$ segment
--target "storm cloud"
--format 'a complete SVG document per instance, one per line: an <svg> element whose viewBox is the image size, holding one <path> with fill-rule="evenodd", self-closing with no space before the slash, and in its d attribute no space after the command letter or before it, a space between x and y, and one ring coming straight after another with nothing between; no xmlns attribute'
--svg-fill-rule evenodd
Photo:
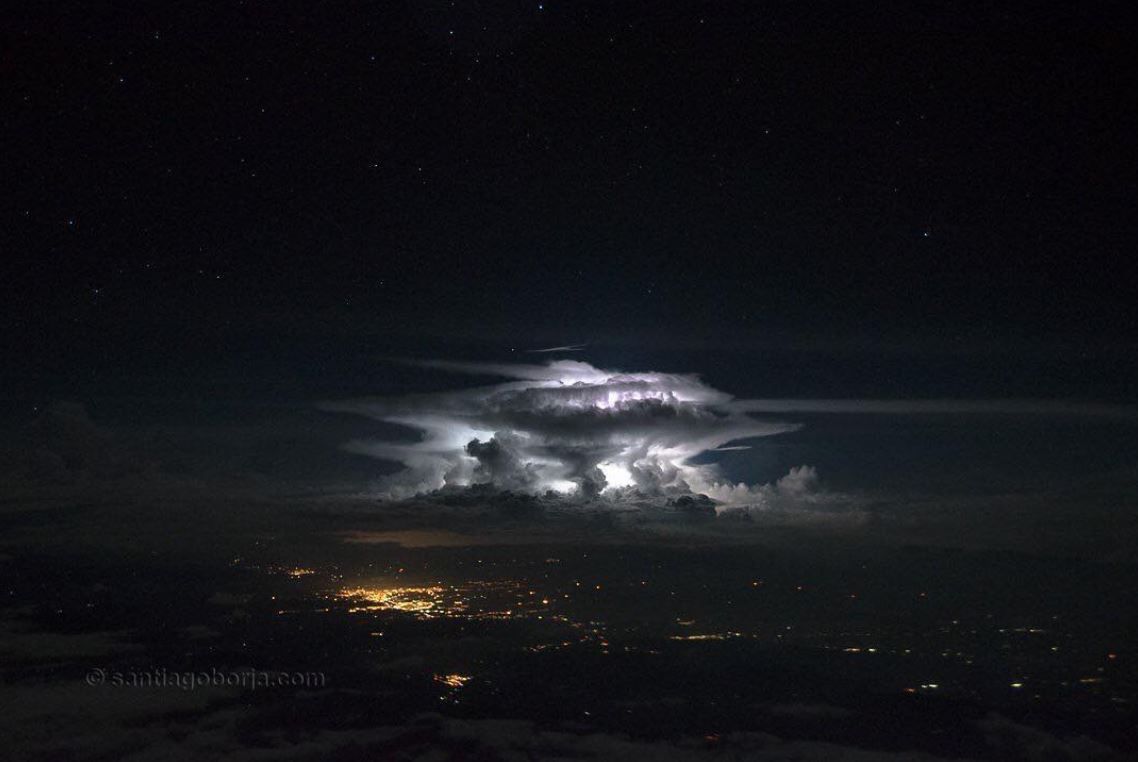
<svg viewBox="0 0 1138 762"><path fill-rule="evenodd" d="M355 439L343 445L346 450L402 465L402 470L380 479L379 490L384 497L400 499L444 489L477 485L515 492L615 503L657 498L664 506L685 495L706 495L719 503L719 512L824 509L839 496L822 488L821 475L809 464L796 464L783 477L764 484L733 481L699 454L749 448L751 440L797 431L804 425L792 416L842 415L899 416L1015 416L1023 418L1078 418L1128 422L1138 418L1133 406L1064 401L1016 400L739 399L712 387L695 374L605 370L582 361L558 360L543 364L475 363L435 360L414 362L418 366L452 373L505 379L492 385L448 391L323 403L323 410L358 414L411 430L412 436L401 439Z"/></svg>
<svg viewBox="0 0 1138 762"><path fill-rule="evenodd" d="M356 413L416 430L421 438L412 442L354 440L344 446L350 451L400 463L405 469L382 482L385 495L402 497L450 486L488 484L500 488L538 493L551 490L590 499L603 495L614 498L634 491L640 496L678 496L701 492L724 502L739 503L764 499L763 489L727 482L714 465L692 465L691 457L743 440L795 431L800 424L783 420L758 418L745 411L731 395L708 386L696 375L649 372L631 373L602 370L583 362L560 360L543 365L430 362L423 365L453 372L511 378L495 385L457 391L324 403L324 410Z"/></svg>

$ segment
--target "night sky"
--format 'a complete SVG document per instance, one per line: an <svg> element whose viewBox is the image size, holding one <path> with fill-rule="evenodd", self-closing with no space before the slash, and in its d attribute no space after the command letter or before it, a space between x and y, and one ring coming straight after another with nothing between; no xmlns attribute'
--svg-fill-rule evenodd
<svg viewBox="0 0 1138 762"><path fill-rule="evenodd" d="M805 7L789 3L628 4L590 3L305 3L99 4L29 3L4 28L2 136L6 149L2 235L4 382L21 405L55 394L155 393L293 383L310 392L375 390L379 359L394 356L503 357L529 349L587 341L596 358L615 366L671 363L780 395L1134 397L1133 164L1126 160L1136 125L1121 5Z"/></svg>

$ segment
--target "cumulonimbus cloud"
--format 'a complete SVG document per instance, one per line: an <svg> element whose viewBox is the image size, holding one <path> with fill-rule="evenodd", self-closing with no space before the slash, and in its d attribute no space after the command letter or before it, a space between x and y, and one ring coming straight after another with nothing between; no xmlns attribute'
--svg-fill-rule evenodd
<svg viewBox="0 0 1138 762"><path fill-rule="evenodd" d="M384 492L396 498L450 486L481 484L535 493L553 490L589 498L632 490L649 495L677 495L700 493L732 503L758 497L747 485L730 485L713 465L691 465L691 457L739 440L775 435L800 428L797 423L752 417L730 395L710 387L694 374L607 372L584 362L561 360L542 365L427 362L428 367L462 373L500 376L511 380L490 386L447 392L325 403L323 410L354 413L416 429L422 438L416 442L356 441L346 444L348 450L402 463L405 470L384 480Z"/></svg>
<svg viewBox="0 0 1138 762"><path fill-rule="evenodd" d="M694 374L608 371L580 361L558 360L544 364L468 363L435 360L417 362L421 366L450 372L510 379L493 385L454 391L324 403L324 410L356 413L416 430L422 437L416 442L352 441L345 449L402 464L405 470L383 480L382 489L390 497L405 497L446 487L485 484L499 488L538 494L550 490L589 499L630 494L671 496L701 493L727 505L774 505L807 501L816 491L818 474L808 466L799 467L771 485L731 484L715 466L690 462L699 453L744 447L740 441L798 430L801 424L774 417L795 414L1011 414L1084 415L1136 419L1138 415L1133 407L1101 404L1013 400L741 400L709 386Z"/></svg>

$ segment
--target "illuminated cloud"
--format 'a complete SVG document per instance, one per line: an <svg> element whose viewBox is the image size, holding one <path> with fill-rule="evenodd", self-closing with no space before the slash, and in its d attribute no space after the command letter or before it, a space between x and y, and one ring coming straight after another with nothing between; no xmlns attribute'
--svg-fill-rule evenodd
<svg viewBox="0 0 1138 762"><path fill-rule="evenodd" d="M574 344L570 345L564 345L552 347L528 350L528 353L535 354L542 354L583 351L586 348L587 344Z"/></svg>
<svg viewBox="0 0 1138 762"><path fill-rule="evenodd" d="M455 391L327 403L323 409L356 413L411 428L421 436L417 441L351 441L345 449L402 464L405 469L381 482L386 496L401 498L449 487L479 485L540 495L550 490L588 500L599 497L612 501L703 494L728 507L748 506L751 510L803 508L826 500L813 467L799 466L772 484L729 483L715 465L698 465L691 462L699 453L745 448L744 440L795 431L801 424L762 416L801 414L973 415L977 414L1072 415L1134 420L1138 415L1132 406L1028 400L739 400L704 383L697 375L603 370L581 361L557 360L542 364L419 362L420 366L451 372L509 379L493 385Z"/></svg>
<svg viewBox="0 0 1138 762"><path fill-rule="evenodd" d="M599 496L614 498L629 494L671 496L701 493L727 503L763 502L796 489L817 475L794 471L775 485L756 487L728 483L713 465L691 465L691 457L745 439L769 436L795 430L799 424L753 418L730 395L712 388L694 374L608 372L583 362L562 360L541 365L426 362L421 365L453 372L504 377L511 380L491 386L449 392L327 403L325 410L357 413L417 430L422 438L415 442L353 441L344 446L351 451L401 463L405 470L386 479L382 487L387 495L400 498L449 486L488 484L498 488L535 493L553 490L589 499Z"/></svg>

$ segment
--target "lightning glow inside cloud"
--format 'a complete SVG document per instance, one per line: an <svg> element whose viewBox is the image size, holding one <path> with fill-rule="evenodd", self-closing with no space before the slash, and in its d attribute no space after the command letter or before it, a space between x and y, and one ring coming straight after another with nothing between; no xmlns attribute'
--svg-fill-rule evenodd
<svg viewBox="0 0 1138 762"><path fill-rule="evenodd" d="M382 480L381 490L386 497L403 498L444 488L483 485L516 492L542 494L550 490L584 500L618 501L705 495L720 503L723 509L807 508L836 500L837 494L819 492L817 475L811 466L798 466L772 484L731 483L715 464L693 464L692 459L703 452L746 449L742 441L797 430L801 425L769 416L805 414L1076 416L1138 422L1138 407L1075 401L1019 400L935 400L737 399L704 383L696 374L607 371L581 361L559 360L541 364L473 363L426 361L415 364L449 372L510 379L493 385L454 391L326 403L325 410L356 413L416 430L418 441L351 441L344 449L403 464L403 470Z"/></svg>
<svg viewBox="0 0 1138 762"><path fill-rule="evenodd" d="M589 499L598 497L706 495L726 504L754 503L776 494L807 490L816 478L811 468L796 469L777 483L760 487L727 482L716 466L689 462L694 456L745 439L775 435L799 429L798 423L757 419L747 412L746 403L707 385L696 375L649 372L635 373L602 370L584 362L561 360L542 365L433 362L421 364L453 372L504 377L511 380L494 385L456 391L329 403L323 409L357 413L417 430L422 438L415 442L355 441L346 444L347 450L401 463L404 470L385 479L381 488L389 497L403 497L451 486L486 484L502 489L536 493L552 490Z"/></svg>

